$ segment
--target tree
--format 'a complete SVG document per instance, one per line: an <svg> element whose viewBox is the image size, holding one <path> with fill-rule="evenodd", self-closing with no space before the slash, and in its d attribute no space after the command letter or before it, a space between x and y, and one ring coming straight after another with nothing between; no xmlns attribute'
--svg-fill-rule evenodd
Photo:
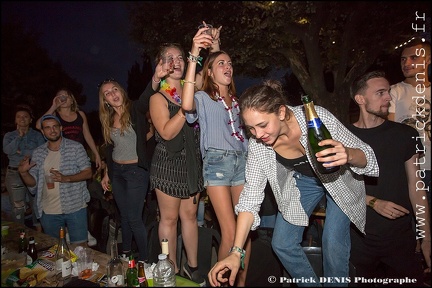
<svg viewBox="0 0 432 288"><path fill-rule="evenodd" d="M82 93L83 88L81 84L67 75L60 64L52 61L49 57L47 51L40 46L39 41L39 34L32 30L26 31L23 25L19 23L2 23L1 68L1 81L2 117L2 135L7 132L15 129L14 119L15 120L14 109L16 105L24 103L30 105L33 109L35 120L41 116L50 106L57 90L63 87L68 87L74 94L79 105L83 105L87 99Z"/></svg>
<svg viewBox="0 0 432 288"><path fill-rule="evenodd" d="M421 1L399 2L373 2L359 1L349 2L327 1L290 1L286 2L272 1L231 1L227 2L211 1L182 1L160 2L153 1L130 4L131 35L134 40L142 44L146 53L154 56L160 43L167 42L177 42L187 49L191 44L191 40L196 32L196 28L203 20L216 26L223 25L221 38L222 48L228 52L233 60L235 73L250 77L264 78L272 69L290 69L298 80L304 92L312 96L316 104L326 107L340 119L347 122L350 102L349 85L359 75L365 72L382 53L391 53L397 45L424 31L413 31L412 22L419 27L428 26L423 35L430 35L430 19L415 19L430 11L430 3Z"/></svg>

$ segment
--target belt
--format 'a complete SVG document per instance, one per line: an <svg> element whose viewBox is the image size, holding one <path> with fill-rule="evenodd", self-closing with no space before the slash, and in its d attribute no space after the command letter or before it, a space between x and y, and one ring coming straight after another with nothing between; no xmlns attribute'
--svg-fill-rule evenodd
<svg viewBox="0 0 432 288"><path fill-rule="evenodd" d="M15 171L18 171L18 167L14 167L8 166L7 169Z"/></svg>

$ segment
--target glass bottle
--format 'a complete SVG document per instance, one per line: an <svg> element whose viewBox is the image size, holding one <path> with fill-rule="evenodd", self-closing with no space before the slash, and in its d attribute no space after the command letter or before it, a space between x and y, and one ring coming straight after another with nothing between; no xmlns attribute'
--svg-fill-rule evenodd
<svg viewBox="0 0 432 288"><path fill-rule="evenodd" d="M29 239L29 243L27 251L27 265L32 263L37 260L37 251L34 238L32 235Z"/></svg>
<svg viewBox="0 0 432 288"><path fill-rule="evenodd" d="M153 286L156 287L175 287L176 285L176 281L175 268L171 262L168 259L166 254L162 253L158 255L158 262L154 268L153 271Z"/></svg>
<svg viewBox="0 0 432 288"><path fill-rule="evenodd" d="M163 240L162 238L161 245L161 251L162 249L161 253L167 255L168 262L169 260L174 267L175 267L174 263L169 257L169 244L168 239L164 238Z"/></svg>
<svg viewBox="0 0 432 288"><path fill-rule="evenodd" d="M18 252L19 253L26 253L27 251L27 241L26 234L24 229L20 229L19 234Z"/></svg>
<svg viewBox="0 0 432 288"><path fill-rule="evenodd" d="M107 266L107 275L108 281L107 286L110 287L121 287L125 286L124 272L123 263L118 254L118 250L117 241L116 239L112 239L110 243L111 258Z"/></svg>
<svg viewBox="0 0 432 288"><path fill-rule="evenodd" d="M145 273L145 262L143 261L138 261L138 274L139 286L142 287L148 287L148 282Z"/></svg>
<svg viewBox="0 0 432 288"><path fill-rule="evenodd" d="M71 256L69 248L65 238L65 231L63 227L60 227L59 234L59 239L56 253L55 257L57 274L61 274L61 279L64 280L69 279L71 276L72 269Z"/></svg>
<svg viewBox="0 0 432 288"><path fill-rule="evenodd" d="M311 154L313 155L325 149L333 147L332 145L319 146L318 143L323 140L328 139L332 139L331 135L327 128L318 116L313 103L310 96L304 94L301 98L305 111L308 129L308 141L310 146ZM323 164L325 163L316 161L316 157L314 156L315 160L316 166L319 172L323 174L327 174L335 172L339 170L340 166L328 167L324 167ZM335 154L330 154L330 156Z"/></svg>
<svg viewBox="0 0 432 288"><path fill-rule="evenodd" d="M126 272L126 278L127 286L130 287L134 287L135 283L134 283L138 278L138 272L135 264L135 260L133 254L131 253L129 257L128 268Z"/></svg>

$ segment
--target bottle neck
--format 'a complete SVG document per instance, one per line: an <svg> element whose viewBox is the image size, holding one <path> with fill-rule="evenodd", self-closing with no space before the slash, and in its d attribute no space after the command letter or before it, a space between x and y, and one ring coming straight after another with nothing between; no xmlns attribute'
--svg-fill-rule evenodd
<svg viewBox="0 0 432 288"><path fill-rule="evenodd" d="M135 268L135 261L136 260L132 259L130 260L129 261L129 266L128 264L129 268Z"/></svg>
<svg viewBox="0 0 432 288"><path fill-rule="evenodd" d="M114 240L111 244L111 257L112 259L117 258L118 258L118 253L117 242L115 241Z"/></svg>
<svg viewBox="0 0 432 288"><path fill-rule="evenodd" d="M308 103L304 103L303 105L305 109L306 119L309 121L316 118L319 118L315 109L314 106L313 102L312 101Z"/></svg>
<svg viewBox="0 0 432 288"><path fill-rule="evenodd" d="M161 242L161 244L162 254L169 255L169 251L168 240L164 239Z"/></svg>

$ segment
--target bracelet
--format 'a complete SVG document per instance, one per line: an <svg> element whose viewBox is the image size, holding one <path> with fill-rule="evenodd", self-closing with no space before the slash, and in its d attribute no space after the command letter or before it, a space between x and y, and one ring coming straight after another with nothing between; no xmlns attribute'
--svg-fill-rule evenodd
<svg viewBox="0 0 432 288"><path fill-rule="evenodd" d="M203 58L200 56L199 55L197 56L193 55L189 50L189 56L186 58L191 62L196 62L201 66L202 66L201 61Z"/></svg>
<svg viewBox="0 0 432 288"><path fill-rule="evenodd" d="M375 196L374 198L369 201L368 206L372 208L373 210L374 206L374 205L377 199Z"/></svg>
<svg viewBox="0 0 432 288"><path fill-rule="evenodd" d="M182 118L186 119L187 118L183 115L178 113L181 111L177 112L176 114Z"/></svg>
<svg viewBox="0 0 432 288"><path fill-rule="evenodd" d="M152 81L157 84L158 84L162 81L161 80L160 78L158 82L154 80L154 79L152 75Z"/></svg>
<svg viewBox="0 0 432 288"><path fill-rule="evenodd" d="M240 254L240 260L241 268L244 269L244 260L246 251L245 250L240 248L237 246L233 246L229 251L230 255L233 252L239 252Z"/></svg>
<svg viewBox="0 0 432 288"><path fill-rule="evenodd" d="M194 81L190 81L184 80L183 83L190 83L195 85L197 83Z"/></svg>

